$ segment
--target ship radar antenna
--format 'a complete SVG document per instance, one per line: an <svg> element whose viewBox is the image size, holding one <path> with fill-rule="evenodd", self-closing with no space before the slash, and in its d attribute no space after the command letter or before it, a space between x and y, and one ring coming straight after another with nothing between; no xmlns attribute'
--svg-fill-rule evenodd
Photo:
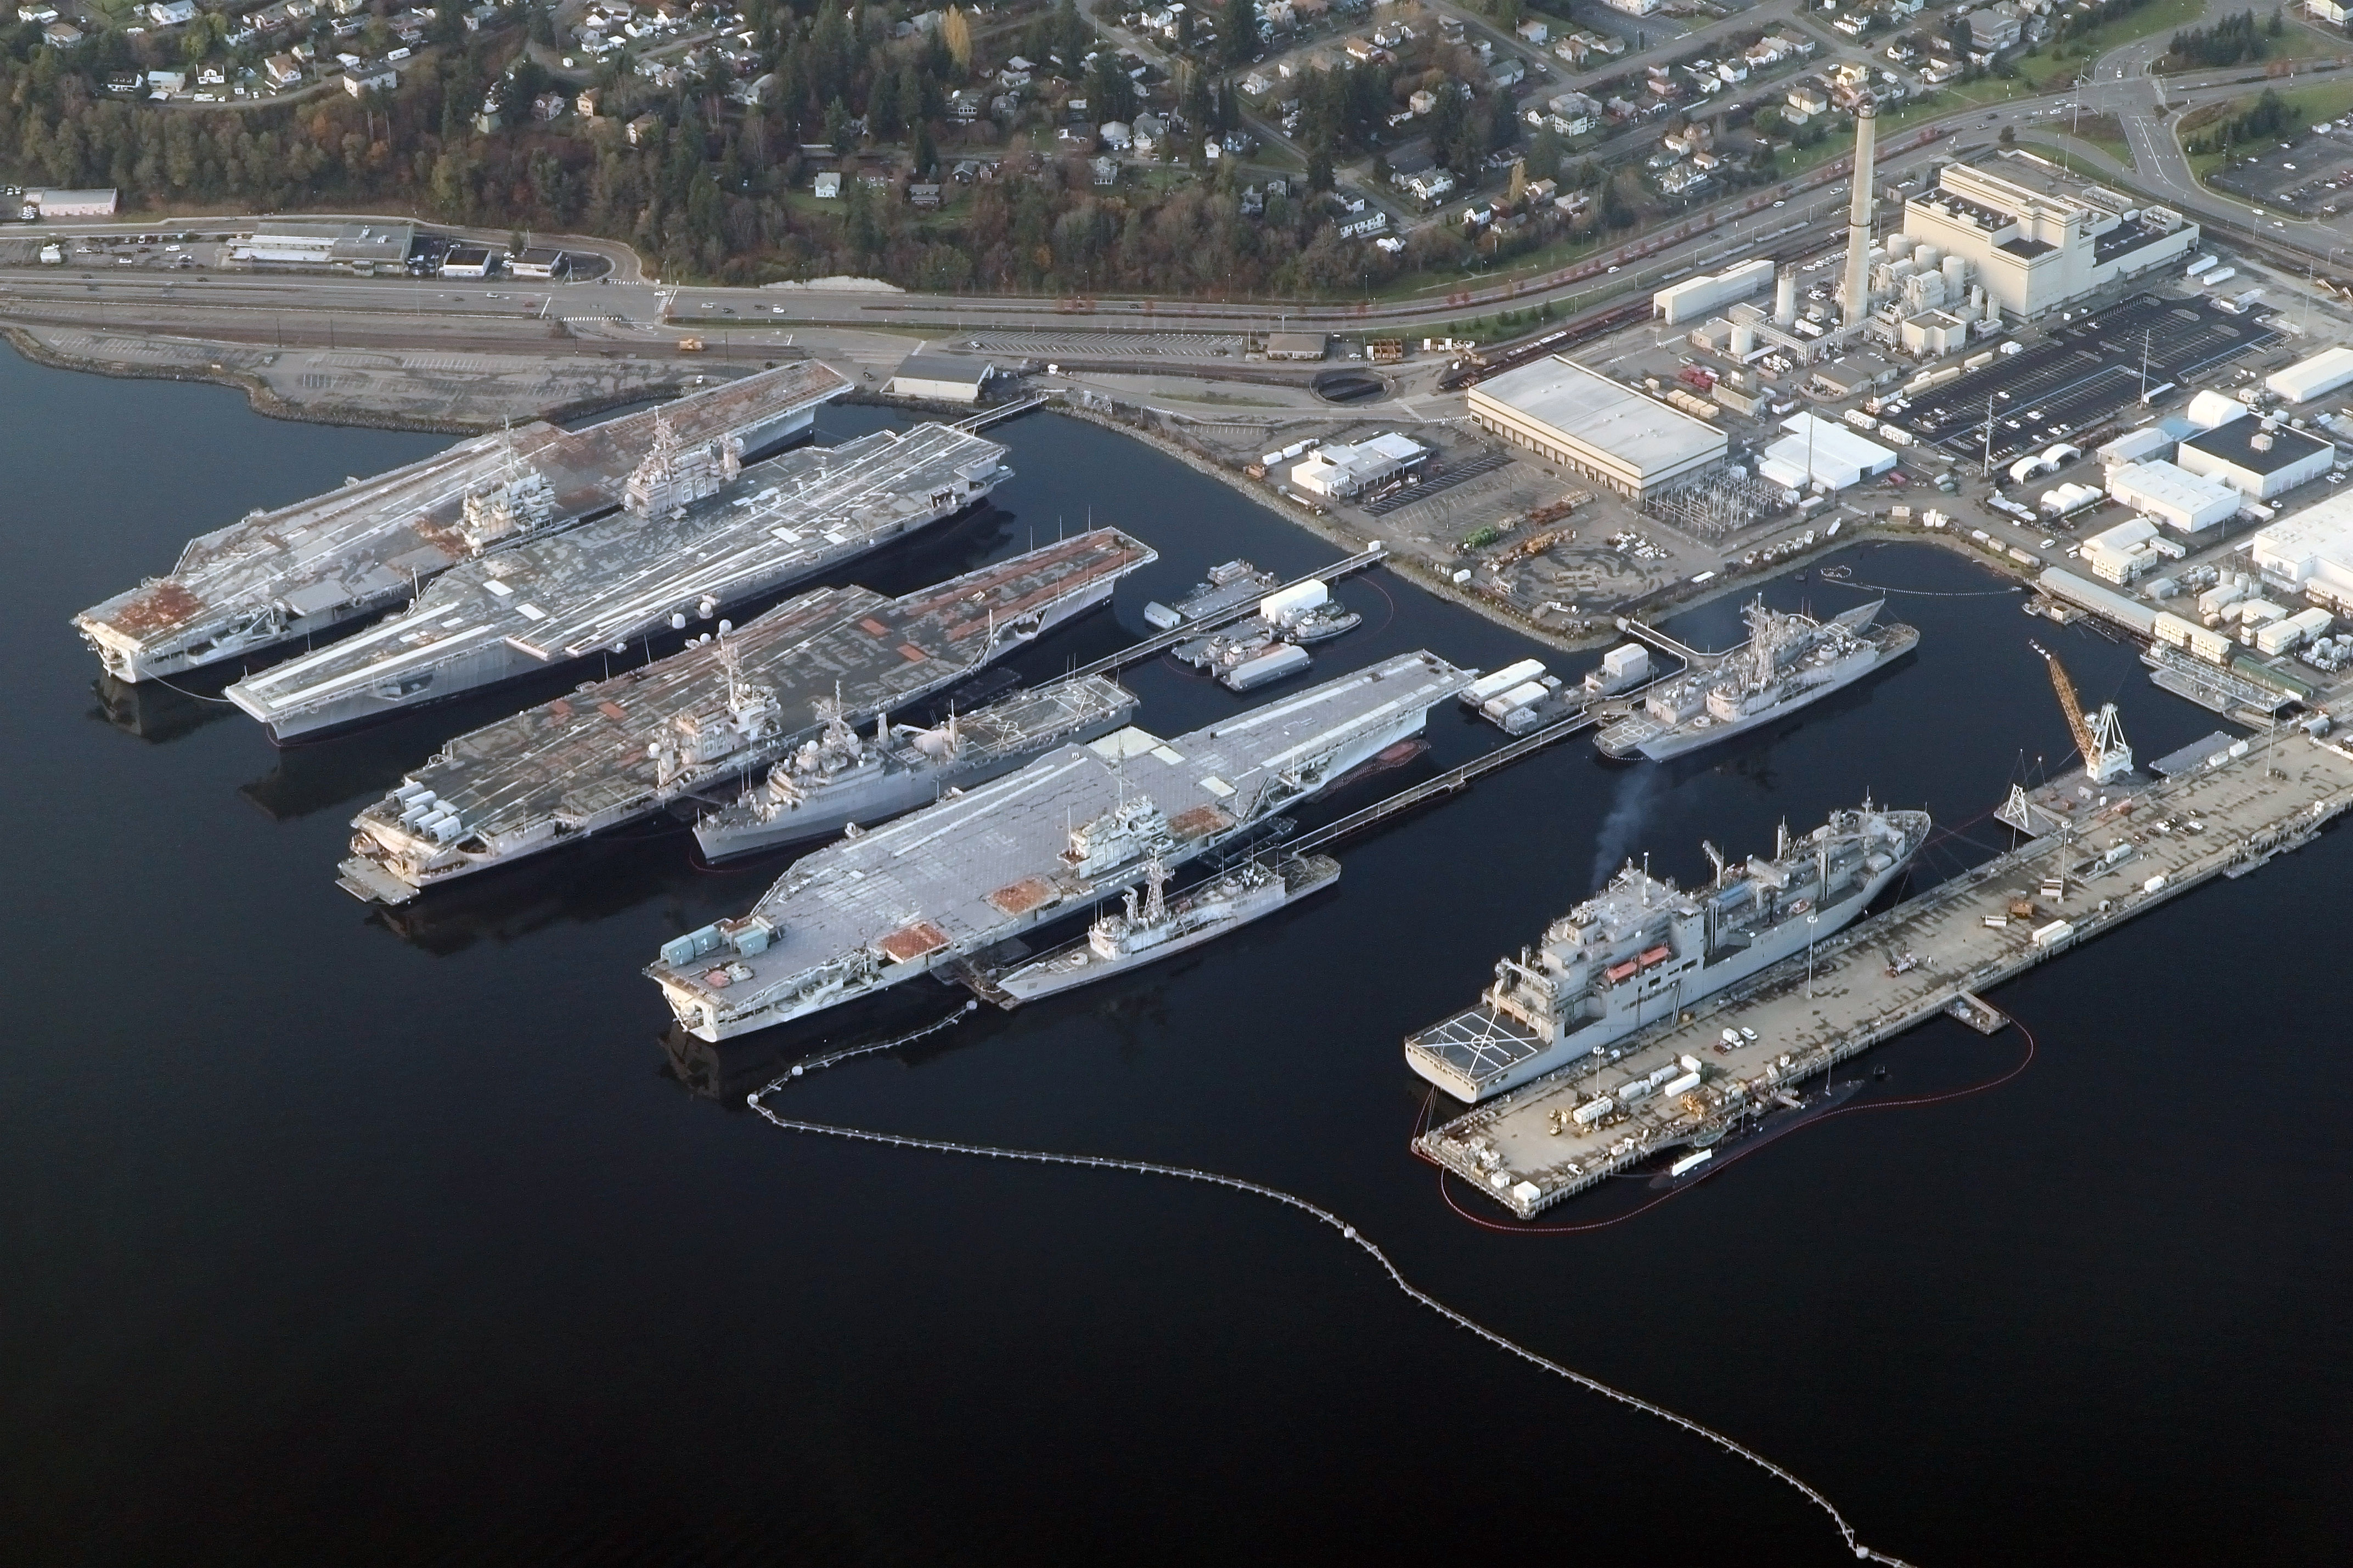
<svg viewBox="0 0 2353 1568"><path fill-rule="evenodd" d="M1148 890L1144 906L1145 919L1147 923L1158 923L1166 918L1165 889L1169 875L1166 865L1156 852L1147 859L1145 869Z"/></svg>

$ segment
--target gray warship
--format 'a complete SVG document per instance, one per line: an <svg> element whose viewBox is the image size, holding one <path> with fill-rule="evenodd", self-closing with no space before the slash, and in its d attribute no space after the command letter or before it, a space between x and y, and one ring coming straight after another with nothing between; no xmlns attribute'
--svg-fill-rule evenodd
<svg viewBox="0 0 2353 1568"><path fill-rule="evenodd" d="M702 817L694 830L699 845L712 860L763 850L873 825L1001 775L1061 745L1090 741L1128 722L1137 707L1135 697L1106 676L1071 678L1009 696L929 728L879 721L871 739L853 729L838 698L819 700L821 730L773 766L737 800Z"/></svg>
<svg viewBox="0 0 2353 1568"><path fill-rule="evenodd" d="M1004 447L944 425L874 433L835 447L803 448L745 468L732 438L687 446L657 411L652 448L626 481L622 510L552 534L528 531L521 541L451 568L425 588L408 609L324 648L243 678L225 694L281 740L376 718L607 650L625 651L656 630L677 629L863 555L981 501L1007 477ZM485 503L470 497L469 524Z"/></svg>
<svg viewBox="0 0 2353 1568"><path fill-rule="evenodd" d="M656 412L645 410L571 432L540 421L454 445L438 454L290 506L262 511L189 542L169 575L150 579L79 614L73 623L111 676L128 682L150 679L311 638L413 599L423 584L459 562L611 511L622 504L628 478L653 448ZM819 363L778 367L681 396L659 409L660 422L690 447L722 440L756 457L810 427L819 405L850 391L850 382Z"/></svg>
<svg viewBox="0 0 2353 1568"><path fill-rule="evenodd" d="M1461 689L1472 675L1421 651L1402 655L1168 740L1132 728L1053 752L1005 777L803 857L743 916L703 927L668 942L647 971L687 1031L713 1042L806 1016L963 961L1037 925L1087 910L1140 880L1154 859L1173 868L1241 837L1425 724L1429 710Z"/></svg>
<svg viewBox="0 0 2353 1568"><path fill-rule="evenodd" d="M1480 1004L1408 1037L1404 1050L1410 1068L1458 1100L1475 1103L1572 1063L1788 958L1852 922L1921 849L1932 825L1926 813L1874 808L1867 799L1861 809L1835 811L1826 824L1795 841L1783 826L1774 858L1732 866L1711 846L1704 846L1716 870L1708 887L1685 891L1629 862L1602 890L1552 924L1536 948L1500 961Z"/></svg>
<svg viewBox="0 0 2353 1568"><path fill-rule="evenodd" d="M1743 611L1752 634L1749 643L1711 665L1657 684L1645 695L1641 708L1599 730L1596 743L1603 754L1621 761L1636 755L1662 762L1736 735L1799 710L1894 660L1916 647L1919 632L1905 625L1873 626L1884 600L1862 605L1825 621L1767 608L1760 598Z"/></svg>
<svg viewBox="0 0 2353 1568"><path fill-rule="evenodd" d="M860 723L941 690L1067 621L1109 601L1119 578L1155 559L1150 547L1117 530L1092 530L892 600L858 586L805 592L717 639L706 633L681 652L458 737L359 816L339 881L357 898L398 904L427 888L582 839L691 798L708 799L811 738L818 699L834 697L846 721Z"/></svg>
<svg viewBox="0 0 2353 1568"><path fill-rule="evenodd" d="M1172 901L1164 895L1168 869L1157 860L1147 863L1144 889L1127 889L1123 910L1097 917L1084 940L982 979L974 989L1008 1008L1099 981L1167 958L1216 939L1336 883L1341 867L1330 857L1311 853L1271 862L1255 858L1218 875Z"/></svg>

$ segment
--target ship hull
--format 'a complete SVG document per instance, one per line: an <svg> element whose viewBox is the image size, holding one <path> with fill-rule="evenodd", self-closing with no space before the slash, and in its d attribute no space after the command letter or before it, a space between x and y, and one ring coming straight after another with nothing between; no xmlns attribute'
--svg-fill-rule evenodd
<svg viewBox="0 0 2353 1568"><path fill-rule="evenodd" d="M1000 1005L1008 1009L1155 963L1229 933L1301 900L1335 883L1339 871L1338 864L1323 856L1304 858L1296 881L1291 875L1255 891L1225 916L1141 951L1107 958L1085 939L995 978L990 986Z"/></svg>
<svg viewBox="0 0 2353 1568"><path fill-rule="evenodd" d="M1811 929L1796 921L1777 928L1772 941L1729 952L1699 971L1696 984L1686 984L1673 999L1647 1013L1638 1009L1623 1016L1605 1018L1567 1034L1560 1041L1537 1050L1497 1076L1473 1079L1435 1052L1409 1042L1405 1056L1413 1071L1459 1100L1475 1104L1557 1070L1750 978L1775 964L1802 953L1810 942L1829 938L1851 924L1909 863L1918 846L1908 854L1867 879L1858 890L1823 910Z"/></svg>
<svg viewBox="0 0 2353 1568"><path fill-rule="evenodd" d="M1915 637L1900 639L1871 658L1852 660L1810 688L1801 697L1729 721L1713 722L1702 729L1688 721L1624 747L1601 746L1602 754L1619 762L1639 757L1654 762L1665 762L1734 738L1777 721L1803 711L1806 708L1894 662L1916 646Z"/></svg>
<svg viewBox="0 0 2353 1568"><path fill-rule="evenodd" d="M512 647L502 637L493 637L432 665L410 667L394 690L367 688L350 690L300 708L279 707L237 683L224 694L263 724L272 740L281 742L338 731L466 695L539 672L583 665L586 659L543 659ZM743 605L792 587L985 504L996 486L958 500L957 505L910 521L892 531L869 536L818 557L798 556L787 567L732 581L713 614L740 608ZM614 640L627 644L671 628L666 614L621 629ZM385 635L394 634L393 622L379 623ZM354 646L346 641L337 645L340 652ZM291 667L283 667L277 672L281 679Z"/></svg>

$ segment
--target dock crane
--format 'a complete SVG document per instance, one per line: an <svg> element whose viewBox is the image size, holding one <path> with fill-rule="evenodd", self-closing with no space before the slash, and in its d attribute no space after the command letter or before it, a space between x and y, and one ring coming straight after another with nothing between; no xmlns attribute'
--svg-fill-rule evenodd
<svg viewBox="0 0 2353 1568"><path fill-rule="evenodd" d="M2082 708L2075 687L2057 657L2036 641L2029 644L2047 663L2050 678L2084 763L2089 783L2104 785L2132 771L2133 752L2125 740L2116 704L2108 702L2088 719Z"/></svg>

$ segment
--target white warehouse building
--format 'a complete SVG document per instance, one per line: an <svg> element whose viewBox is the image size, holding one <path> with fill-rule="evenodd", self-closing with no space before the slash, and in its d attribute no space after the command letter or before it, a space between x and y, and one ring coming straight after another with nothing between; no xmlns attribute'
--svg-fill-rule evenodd
<svg viewBox="0 0 2353 1568"><path fill-rule="evenodd" d="M2244 496L2265 500L2328 473L2337 455L2334 444L2250 413L2180 441L2174 462L2189 473L2219 479Z"/></svg>
<svg viewBox="0 0 2353 1568"><path fill-rule="evenodd" d="M1810 413L1802 412L1783 422L1783 428L1789 433L1765 449L1757 467L1759 476L1786 489L1804 490L1816 482L1839 491L1896 468L1897 453L1865 438L1845 424L1820 419Z"/></svg>
<svg viewBox="0 0 2353 1568"><path fill-rule="evenodd" d="M2196 533L2225 521L2237 512L2243 501L2240 493L2220 480L2192 474L2168 461L2125 463L2107 471L2107 490L2114 499L2183 533Z"/></svg>
<svg viewBox="0 0 2353 1568"><path fill-rule="evenodd" d="M1720 274L1694 276L1653 293L1651 301L1654 319L1672 324L1704 318L1723 306L1762 291L1773 282L1775 265L1769 258L1757 258Z"/></svg>
<svg viewBox="0 0 2353 1568"><path fill-rule="evenodd" d="M2353 382L2353 348L2336 346L2269 375L2265 382L2266 389L2290 403L2302 403Z"/></svg>
<svg viewBox="0 0 2353 1568"><path fill-rule="evenodd" d="M2342 491L2270 524L2253 534L2251 553L2256 568L2267 581L2353 606L2353 491Z"/></svg>
<svg viewBox="0 0 2353 1568"><path fill-rule="evenodd" d="M1469 390L1469 411L1475 425L1535 453L1539 458L1639 503L1653 493L1693 479L1722 464L1730 444L1722 429L1558 355L1551 355L1475 384Z"/></svg>
<svg viewBox="0 0 2353 1568"><path fill-rule="evenodd" d="M1388 432L1355 445L1326 445L1310 453L1289 470L1292 481L1310 492L1329 498L1353 496L1424 461L1428 450L1399 433Z"/></svg>

